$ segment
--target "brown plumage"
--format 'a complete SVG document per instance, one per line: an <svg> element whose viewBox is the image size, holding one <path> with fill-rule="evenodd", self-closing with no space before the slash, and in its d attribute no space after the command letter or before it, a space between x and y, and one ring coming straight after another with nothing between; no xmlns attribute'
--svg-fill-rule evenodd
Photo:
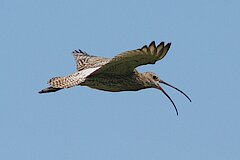
<svg viewBox="0 0 240 160"><path fill-rule="evenodd" d="M65 77L56 77L49 80L50 87L42 90L38 93L45 93L54 92L64 88L69 88L75 86L88 86L92 88L101 90L114 92L127 91L135 91L147 88L154 88L159 89L167 96L174 106L177 113L178 114L177 108L172 100L159 84L162 83L171 87L177 90L183 94L191 101L189 97L185 93L173 86L165 82L159 78L156 74L151 72L139 73L135 68L142 65L153 64L157 61L162 59L167 53L172 43L165 44L162 42L156 46L154 40L148 47L146 45L139 49L124 52L118 55L111 59L93 56L89 55L85 52L78 50L73 51L74 56L77 64L77 72Z"/></svg>

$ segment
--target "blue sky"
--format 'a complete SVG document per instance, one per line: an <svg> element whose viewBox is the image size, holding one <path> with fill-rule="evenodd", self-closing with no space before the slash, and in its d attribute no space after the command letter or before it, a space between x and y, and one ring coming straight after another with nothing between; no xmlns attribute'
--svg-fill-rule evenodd
<svg viewBox="0 0 240 160"><path fill-rule="evenodd" d="M198 1L187 0L151 1L124 0L118 1L104 0L100 1L54 0L18 1L0 0L0 8L1 26L0 24L1 78L2 88L0 106L0 159L9 160L63 160L70 159L93 160L144 160L167 159L192 160L213 159L224 160L228 159L235 160L240 159L240 107L239 103L240 89L239 83L240 79L240 49L239 44L240 40L239 1L208 0ZM152 71L158 74L161 78L185 91L192 98L192 103L179 93L167 86L163 86L177 105L180 116L176 115L171 103L160 91L153 89L148 89L136 92L110 93L91 89L87 87L77 87L50 94L40 95L36 92L47 86L47 82L51 77L67 75L75 71L75 63L70 51L77 49L81 49L91 54L106 57L112 57L120 52L138 48L150 43L153 39L158 43L162 41L172 42L171 49L165 58L156 64L140 67L139 71Z"/></svg>

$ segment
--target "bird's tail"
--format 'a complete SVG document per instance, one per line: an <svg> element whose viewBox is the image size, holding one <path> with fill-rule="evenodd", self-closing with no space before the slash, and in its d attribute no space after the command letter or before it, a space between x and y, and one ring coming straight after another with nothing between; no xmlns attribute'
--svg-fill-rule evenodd
<svg viewBox="0 0 240 160"><path fill-rule="evenodd" d="M55 92L64 88L69 88L77 85L80 84L81 80L81 79L78 78L78 74L77 72L73 74L68 76L62 77L55 77L49 80L49 82L48 82L51 86L40 91L38 92L40 93L44 93Z"/></svg>
<svg viewBox="0 0 240 160"><path fill-rule="evenodd" d="M46 93L55 92L62 89L63 88L57 88L49 87L47 88L46 88L38 92L38 93L43 94L41 93Z"/></svg>

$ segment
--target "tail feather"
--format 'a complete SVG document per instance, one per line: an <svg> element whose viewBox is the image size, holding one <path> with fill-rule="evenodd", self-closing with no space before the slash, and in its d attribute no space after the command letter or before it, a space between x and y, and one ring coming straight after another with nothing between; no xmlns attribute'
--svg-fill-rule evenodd
<svg viewBox="0 0 240 160"><path fill-rule="evenodd" d="M80 84L84 79L80 77L79 78L79 73L77 72L73 74L68 76L62 77L55 77L49 80L49 82L48 82L51 86L40 91L38 92L40 93L44 93L55 92L61 89L65 88L69 88Z"/></svg>
<svg viewBox="0 0 240 160"><path fill-rule="evenodd" d="M57 88L69 88L77 85L80 84L81 80L78 78L77 73L67 76L63 77L55 77L49 80L49 82L48 82L52 87Z"/></svg>
<svg viewBox="0 0 240 160"><path fill-rule="evenodd" d="M57 88L49 87L47 88L46 88L38 92L38 93L43 94L41 93L46 93L55 92L64 88Z"/></svg>

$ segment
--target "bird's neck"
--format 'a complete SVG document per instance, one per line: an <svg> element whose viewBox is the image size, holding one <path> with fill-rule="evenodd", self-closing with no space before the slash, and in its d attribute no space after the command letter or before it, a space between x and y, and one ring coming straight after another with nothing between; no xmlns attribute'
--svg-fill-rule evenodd
<svg viewBox="0 0 240 160"><path fill-rule="evenodd" d="M150 79L147 77L142 73L138 73L137 79L139 83L141 83L144 87L145 88L151 88L152 85Z"/></svg>

